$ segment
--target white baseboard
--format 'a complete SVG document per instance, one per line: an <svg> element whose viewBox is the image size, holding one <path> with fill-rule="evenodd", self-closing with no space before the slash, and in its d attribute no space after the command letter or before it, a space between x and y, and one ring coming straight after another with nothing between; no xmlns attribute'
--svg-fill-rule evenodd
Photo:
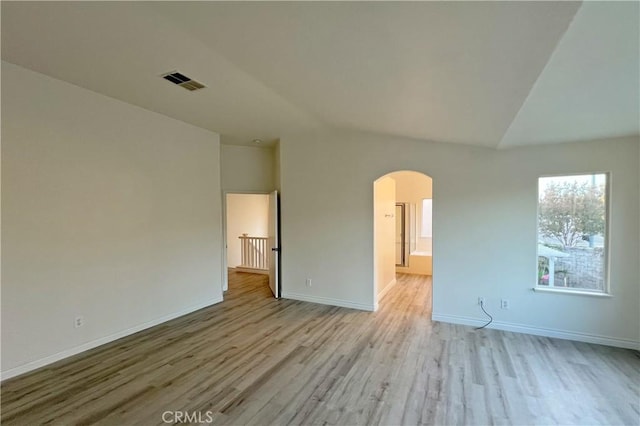
<svg viewBox="0 0 640 426"><path fill-rule="evenodd" d="M203 308L222 302L222 298L218 299L210 300L177 312L141 324L118 332L83 344L43 358L13 368L0 373L0 380L3 381L48 365L58 361L78 354L105 344L149 328L188 314Z"/></svg>
<svg viewBox="0 0 640 426"><path fill-rule="evenodd" d="M374 311L374 306L372 305L357 303L340 299L329 298L317 296L311 296L302 294L287 292L283 292L282 296L283 298L308 302L335 306L367 311Z"/></svg>
<svg viewBox="0 0 640 426"><path fill-rule="evenodd" d="M394 278L392 281L387 284L383 290L379 293L377 298L378 302L397 284L397 279Z"/></svg>
<svg viewBox="0 0 640 426"><path fill-rule="evenodd" d="M571 332L562 330L534 327L518 324L497 321L493 321L487 328L548 337L592 343L637 350L640 350L640 342L629 339L623 339L577 332ZM478 319L469 317L432 313L432 320L449 323L473 326L481 326L487 322L483 319Z"/></svg>

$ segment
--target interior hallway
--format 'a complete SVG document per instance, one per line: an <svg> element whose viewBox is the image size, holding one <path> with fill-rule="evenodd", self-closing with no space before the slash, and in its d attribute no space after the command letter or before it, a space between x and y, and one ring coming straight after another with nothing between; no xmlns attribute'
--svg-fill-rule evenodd
<svg viewBox="0 0 640 426"><path fill-rule="evenodd" d="M430 322L431 277L398 274L398 285L383 299L379 312L373 313L290 300L272 299L265 276L230 272L230 287L224 302L112 343L2 384L2 425L40 424L50 422L65 424L162 424L162 414L167 411L200 412L203 420L210 411L214 424L367 424L638 424L639 414L640 357L635 351L493 330L474 331L472 327Z"/></svg>

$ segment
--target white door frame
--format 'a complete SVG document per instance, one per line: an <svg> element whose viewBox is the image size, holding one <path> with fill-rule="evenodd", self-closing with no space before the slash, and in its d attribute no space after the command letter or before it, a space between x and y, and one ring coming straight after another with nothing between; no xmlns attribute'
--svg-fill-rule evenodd
<svg viewBox="0 0 640 426"><path fill-rule="evenodd" d="M224 300L224 292L228 290L228 277L227 254L227 204L226 202L227 194L236 194L259 195L268 195L273 191L268 191L226 190L222 190L222 236L223 234L222 243L222 270L221 283L223 298Z"/></svg>

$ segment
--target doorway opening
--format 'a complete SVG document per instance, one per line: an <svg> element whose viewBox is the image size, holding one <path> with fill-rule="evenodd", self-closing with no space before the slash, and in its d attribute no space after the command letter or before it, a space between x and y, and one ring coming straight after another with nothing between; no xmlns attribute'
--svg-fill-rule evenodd
<svg viewBox="0 0 640 426"><path fill-rule="evenodd" d="M410 222L409 213L410 203L400 203L396 202L395 211L395 237L396 247L395 251L396 255L396 267L408 267L408 263L410 248L409 240L410 232L409 226Z"/></svg>
<svg viewBox="0 0 640 426"><path fill-rule="evenodd" d="M279 269L279 211L277 190L272 193L226 193L224 197L224 242L223 292L228 291L231 283L242 281L242 274L252 274L266 276L264 280L274 297L280 298Z"/></svg>
<svg viewBox="0 0 640 426"><path fill-rule="evenodd" d="M377 308L387 294L393 292L400 274L410 274L426 286L432 286L433 233L432 218L433 194L431 177L422 173L411 171L397 171L385 175L376 180L373 185L374 195L374 275L373 292L374 308ZM427 309L431 312L431 305Z"/></svg>

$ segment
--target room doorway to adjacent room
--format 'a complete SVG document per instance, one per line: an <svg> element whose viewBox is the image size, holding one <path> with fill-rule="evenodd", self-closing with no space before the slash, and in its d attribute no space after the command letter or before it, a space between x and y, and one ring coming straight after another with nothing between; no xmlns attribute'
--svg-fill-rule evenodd
<svg viewBox="0 0 640 426"><path fill-rule="evenodd" d="M426 285L432 286L433 233L432 220L433 192L432 187L432 178L422 173L411 171L399 171L385 174L374 182L374 276L373 291L374 305L376 309L386 295L392 291L397 282L396 278L397 274L410 274L419 275Z"/></svg>
<svg viewBox="0 0 640 426"><path fill-rule="evenodd" d="M224 199L224 244L223 291L228 291L230 282L229 276L237 277L241 274L256 274L268 276L267 283L274 297L280 297L279 271L279 207L277 190L271 193L226 193Z"/></svg>

